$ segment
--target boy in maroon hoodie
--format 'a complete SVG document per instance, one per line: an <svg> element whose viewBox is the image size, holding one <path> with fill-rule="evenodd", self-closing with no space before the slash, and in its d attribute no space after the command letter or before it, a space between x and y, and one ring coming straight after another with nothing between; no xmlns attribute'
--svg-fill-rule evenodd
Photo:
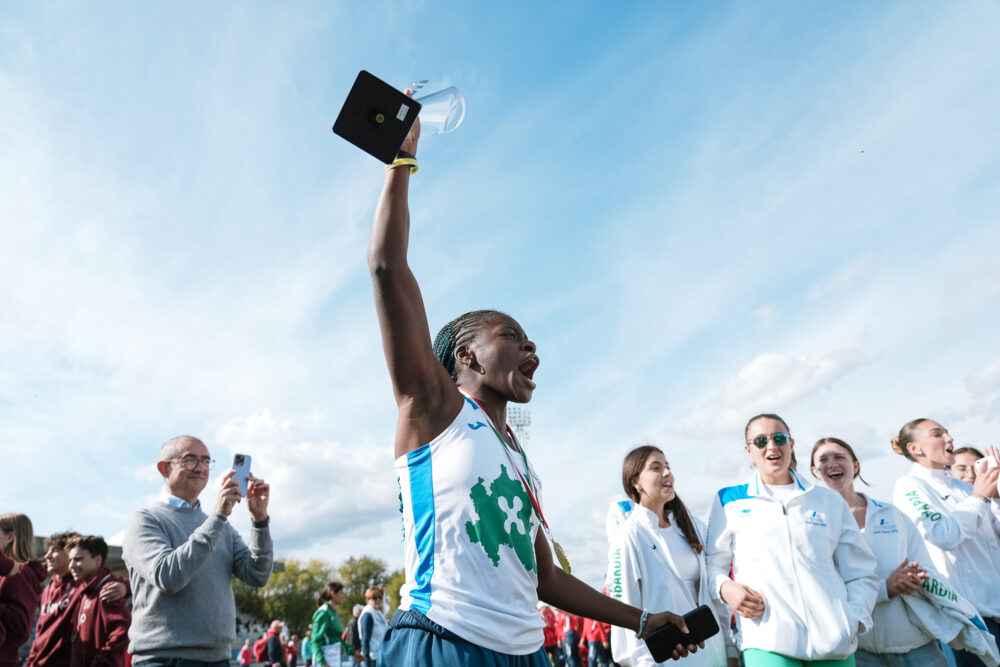
<svg viewBox="0 0 1000 667"><path fill-rule="evenodd" d="M100 597L100 589L108 582L116 579L105 563L108 551L107 545L101 537L96 536L77 537L69 542L70 552L69 568L74 580L81 586L76 607L77 611L72 638L70 667L125 667L125 656L128 643L128 630L131 620L131 615L123 598L109 603Z"/></svg>
<svg viewBox="0 0 1000 667"><path fill-rule="evenodd" d="M14 667L20 663L19 649L29 637L32 619L39 600L44 569L41 563L33 559L33 532L30 520L23 513L0 514L0 667Z"/></svg>
<svg viewBox="0 0 1000 667"><path fill-rule="evenodd" d="M69 557L67 546L70 540L81 535L72 531L50 535L44 542L46 550L44 562L50 576L49 582L42 591L40 610L35 632L35 638L24 667L69 667L71 642L76 616L76 603L82 587L75 583L69 572ZM110 602L126 596L127 586L116 580L106 583L101 591L102 598Z"/></svg>

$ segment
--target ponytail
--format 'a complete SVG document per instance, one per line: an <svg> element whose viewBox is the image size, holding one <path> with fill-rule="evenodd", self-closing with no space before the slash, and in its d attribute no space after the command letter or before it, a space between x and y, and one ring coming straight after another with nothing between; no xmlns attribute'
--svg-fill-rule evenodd
<svg viewBox="0 0 1000 667"><path fill-rule="evenodd" d="M915 459L908 449L907 445L915 440L917 432L921 423L929 420L926 418L919 418L906 423L900 430L898 435L892 438L891 443L892 450L897 454L904 456L911 461L915 461Z"/></svg>

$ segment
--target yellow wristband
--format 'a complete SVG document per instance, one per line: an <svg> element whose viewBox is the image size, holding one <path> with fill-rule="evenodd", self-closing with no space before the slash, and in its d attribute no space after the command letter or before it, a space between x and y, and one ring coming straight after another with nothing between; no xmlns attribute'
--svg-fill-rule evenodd
<svg viewBox="0 0 1000 667"><path fill-rule="evenodd" d="M418 170L418 163L416 159L410 158L397 158L390 164L385 167L385 171L388 172L393 169L402 166L409 166L411 175L416 173Z"/></svg>

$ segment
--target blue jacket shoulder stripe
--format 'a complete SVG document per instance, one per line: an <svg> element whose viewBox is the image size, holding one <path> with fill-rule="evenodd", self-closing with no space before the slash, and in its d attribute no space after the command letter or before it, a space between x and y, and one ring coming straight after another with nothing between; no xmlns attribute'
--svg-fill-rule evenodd
<svg viewBox="0 0 1000 667"><path fill-rule="evenodd" d="M730 502L743 499L748 499L751 497L748 493L749 484L743 484L724 488L719 491L718 495L722 505L723 506Z"/></svg>

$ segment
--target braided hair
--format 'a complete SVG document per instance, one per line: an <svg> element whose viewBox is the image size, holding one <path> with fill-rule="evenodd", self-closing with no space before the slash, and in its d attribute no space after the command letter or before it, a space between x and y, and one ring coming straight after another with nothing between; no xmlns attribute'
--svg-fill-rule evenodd
<svg viewBox="0 0 1000 667"><path fill-rule="evenodd" d="M446 369L453 380L457 380L455 368L455 353L458 347L465 345L472 341L481 329L482 322L494 316L510 317L503 313L493 310L478 310L468 312L447 323L437 334L433 343L433 353L435 357Z"/></svg>

